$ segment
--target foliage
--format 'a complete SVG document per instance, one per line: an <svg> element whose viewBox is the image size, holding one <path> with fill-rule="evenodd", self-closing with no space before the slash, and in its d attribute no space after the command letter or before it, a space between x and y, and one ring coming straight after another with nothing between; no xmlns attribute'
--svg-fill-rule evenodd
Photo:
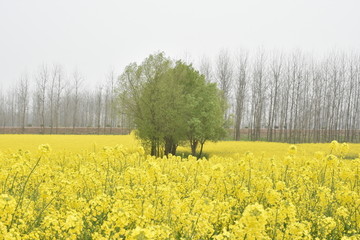
<svg viewBox="0 0 360 240"><path fill-rule="evenodd" d="M132 117L136 130L138 136L146 145L150 146L150 151L151 155L158 156L171 154L175 155L178 145L186 141L190 143L193 155L196 155L196 150L199 142L201 146L200 155L204 144L207 140L217 141L225 135L223 117L225 109L225 103L222 99L216 85L205 81L205 77L198 72L190 65L186 64L181 61L174 63L165 57L163 52L155 55L150 55L139 67L136 63L128 65L120 78L119 98L121 105L128 115Z"/></svg>

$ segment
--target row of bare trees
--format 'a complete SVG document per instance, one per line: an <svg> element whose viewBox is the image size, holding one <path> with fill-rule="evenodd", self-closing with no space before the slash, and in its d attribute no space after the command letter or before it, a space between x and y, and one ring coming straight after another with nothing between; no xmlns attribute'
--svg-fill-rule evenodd
<svg viewBox="0 0 360 240"><path fill-rule="evenodd" d="M11 127L21 128L23 133L26 127L39 127L43 134L46 127L49 133L58 133L59 128L71 128L74 130L79 127L90 127L97 128L99 133L106 127L110 134L113 127L127 127L126 119L116 107L116 76L114 71L110 71L106 77L106 80L101 82L95 90L90 90L85 86L86 81L79 71L75 70L71 74L67 74L60 65L54 65L51 67L42 65L31 80L28 75L21 76L18 82L14 86L0 92L0 123L2 128Z"/></svg>
<svg viewBox="0 0 360 240"><path fill-rule="evenodd" d="M360 142L360 55L356 53L334 53L315 58L298 51L288 54L260 51L253 54L245 51L235 54L222 49L214 59L204 57L195 65L208 81L217 82L223 94L223 98L228 101L228 109L224 116L229 124L230 139L255 141L260 140L288 142L327 142L334 139L350 142ZM14 87L0 92L0 123L2 127L19 127L23 129L28 126L48 127L51 133L57 133L57 128L97 127L100 133L101 129L117 127L130 128L127 116L119 108L117 102L118 78L112 70L95 90L91 90L86 87L84 78L77 70L68 75L60 65L49 67L44 65L40 67L34 77L21 76Z"/></svg>
<svg viewBox="0 0 360 240"><path fill-rule="evenodd" d="M232 119L234 139L278 141L287 142L324 142L336 139L341 141L354 142L360 142L360 55L356 54L333 53L318 59L306 55L299 51L288 54L282 54L278 52L270 53L260 51L253 56L244 51L232 56L228 51L222 50L213 62L205 58L200 62L199 69L211 81L216 81L230 105L229 111L225 117Z"/></svg>

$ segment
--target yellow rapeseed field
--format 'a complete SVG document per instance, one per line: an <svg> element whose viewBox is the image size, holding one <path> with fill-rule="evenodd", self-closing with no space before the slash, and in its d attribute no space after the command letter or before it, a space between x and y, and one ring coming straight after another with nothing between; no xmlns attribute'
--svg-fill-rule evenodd
<svg viewBox="0 0 360 240"><path fill-rule="evenodd" d="M102 149L105 146L109 146L122 145L126 147L131 148L139 145L133 135L0 135L0 151L16 151L20 149L31 151L37 151L38 146L45 143L50 145L53 151L57 152L64 151L76 153L85 152L95 152Z"/></svg>
<svg viewBox="0 0 360 240"><path fill-rule="evenodd" d="M96 152L107 146L121 145L131 150L140 146L140 143L135 139L134 135L0 135L0 151L4 152L9 151L17 151L20 149L26 150L32 152L36 152L39 145L44 143L49 144L52 148L53 152L70 152L75 153ZM287 150L290 145L285 143L259 142L219 141L221 142L209 142L205 143L204 150L209 156L215 156L232 157L237 154L243 154L250 151L258 156L265 156L270 157L283 155L283 152ZM317 151L329 152L330 148L328 143L319 143L315 144L297 144L298 155L312 156ZM349 154L353 157L358 155L360 152L360 144L349 144L350 148ZM190 152L189 148L179 146L179 152Z"/></svg>
<svg viewBox="0 0 360 240"><path fill-rule="evenodd" d="M0 239L249 239L360 239L360 219L359 144L344 144L335 142L324 144L302 144L294 145L279 143L249 142L226 142L210 143L205 146L205 151L210 155L210 159L183 158L176 156L157 158L148 156L132 136L62 136L0 135Z"/></svg>

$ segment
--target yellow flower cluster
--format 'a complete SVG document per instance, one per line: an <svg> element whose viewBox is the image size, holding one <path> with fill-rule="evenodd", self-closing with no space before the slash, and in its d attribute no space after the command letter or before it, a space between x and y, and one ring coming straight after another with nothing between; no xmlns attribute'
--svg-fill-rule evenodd
<svg viewBox="0 0 360 240"><path fill-rule="evenodd" d="M289 239L360 239L360 183L359 178L360 158L344 159L348 146L332 142L327 154L322 148L311 155L304 154L298 145L288 145L281 151L271 152L265 143L261 143L264 147L256 152L240 151L232 156L211 155L210 159L184 158L173 156L158 158L146 155L144 149L140 147L129 149L122 146L104 147L96 151L60 152L53 151L49 145L40 145L37 152L31 153L24 151L0 151L0 239L217 239Z"/></svg>

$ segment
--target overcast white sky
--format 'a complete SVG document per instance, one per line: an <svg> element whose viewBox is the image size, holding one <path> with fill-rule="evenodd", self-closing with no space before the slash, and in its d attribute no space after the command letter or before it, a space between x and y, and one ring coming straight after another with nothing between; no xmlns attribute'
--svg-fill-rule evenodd
<svg viewBox="0 0 360 240"><path fill-rule="evenodd" d="M103 80L112 67L119 74L128 63L135 61L141 61L150 54L160 50L173 58L180 58L187 56L197 62L203 54L214 58L221 48L234 52L242 48L252 51L260 47L271 50L278 49L286 51L298 49L318 55L323 54L334 49L348 51L360 51L360 0L223 0L219 1L203 0L135 0L131 1L111 0L0 0L0 87L8 86L19 78L25 71L31 78L42 63L51 65L55 63L62 64L67 72L73 71L75 67L82 73L88 85L93 86Z"/></svg>

